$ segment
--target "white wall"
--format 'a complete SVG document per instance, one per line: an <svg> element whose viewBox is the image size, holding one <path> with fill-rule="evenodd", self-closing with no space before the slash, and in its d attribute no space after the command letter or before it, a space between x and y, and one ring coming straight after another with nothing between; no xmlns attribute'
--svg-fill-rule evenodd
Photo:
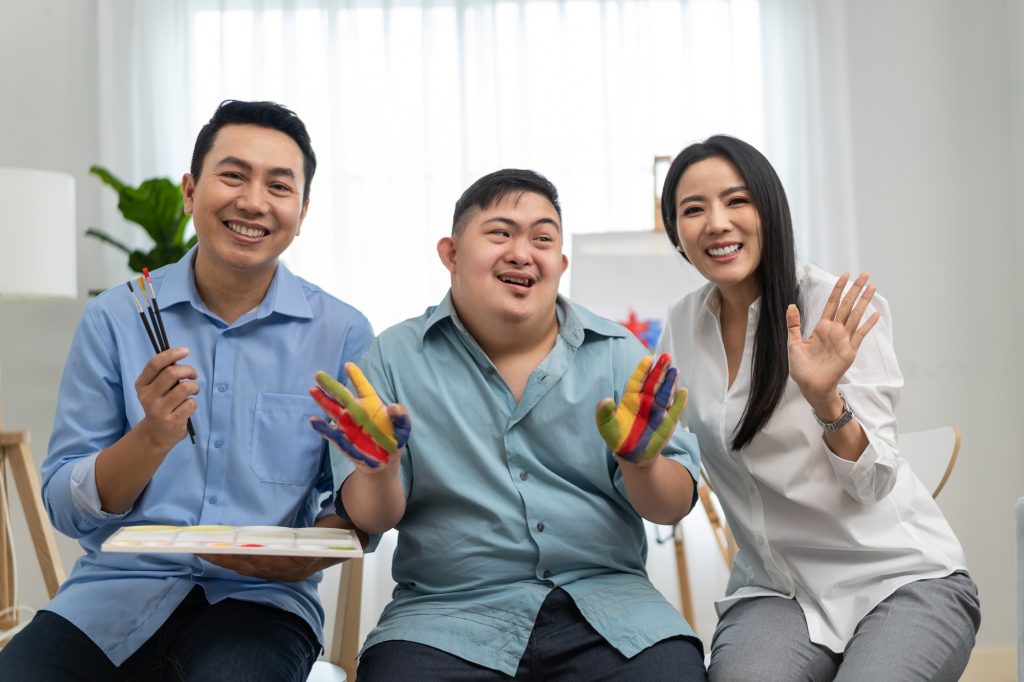
<svg viewBox="0 0 1024 682"><path fill-rule="evenodd" d="M904 430L954 422L964 430L964 445L956 472L940 501L967 550L970 567L981 588L984 610L980 646L1009 646L1014 640L1011 505L1024 491L1024 462L1013 425L1019 423L1021 371L1017 350L1021 344L1024 286L1018 273L1024 252L1018 212L1024 190L1013 150L1021 146L1022 122L1011 116L1011 104L1021 107L1020 87L1011 71L1008 1L988 0L966 3L955 0L850 0L846 1L860 261L868 266L895 311L897 348L907 380L900 416ZM86 170L98 157L96 0L1 0L0 5L0 93L0 164L64 170L77 178L79 233L98 222L102 206L114 199ZM50 430L60 372L84 298L67 304L0 305L0 351L5 428L32 431L36 460L42 460ZM79 239L79 290L108 285L122 266L120 256L91 240ZM23 524L15 519L21 601L37 607L47 601ZM79 554L76 544L61 536L57 538L67 568Z"/></svg>
<svg viewBox="0 0 1024 682"><path fill-rule="evenodd" d="M4 93L0 113L0 166L26 167L67 172L76 177L78 234L96 223L100 198L99 181L87 174L88 167L97 160L96 0L1 0L0 11L0 92ZM0 304L0 388L2 392L4 429L30 431L32 451L38 465L43 459L55 409L57 387L75 324L86 299L44 304ZM38 607L48 601L17 499L12 499L20 603ZM105 254L79 238L79 291L109 283L104 274ZM58 535L58 545L67 570L80 553L77 543ZM15 244L0 244L0 248L16 248Z"/></svg>
<svg viewBox="0 0 1024 682"><path fill-rule="evenodd" d="M1011 116L1012 93L1008 1L988 0L968 3L957 0L847 0L847 15L856 199L860 257L893 307L897 348L906 383L898 414L904 431L948 423L961 426L964 440L956 471L939 500L967 553L969 567L980 588L984 616L978 646L1011 646L1015 639L1012 507L1024 490L1024 463L1019 442L1022 374L1020 358L1022 323L1018 206L1023 189L1015 170L1013 142L1024 124Z"/></svg>

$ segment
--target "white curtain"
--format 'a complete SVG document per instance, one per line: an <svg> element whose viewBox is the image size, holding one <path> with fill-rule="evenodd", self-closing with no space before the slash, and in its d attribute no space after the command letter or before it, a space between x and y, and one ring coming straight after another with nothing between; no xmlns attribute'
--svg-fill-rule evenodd
<svg viewBox="0 0 1024 682"><path fill-rule="evenodd" d="M308 124L319 159L308 219L285 259L292 269L366 312L377 330L420 312L443 296L448 279L435 254L435 241L450 230L452 207L463 189L477 177L501 167L528 167L546 174L561 190L568 254L573 233L652 229L654 218L653 156L673 155L690 142L720 132L735 134L760 147L764 144L760 26L757 0L532 0L488 2L467 0L355 2L191 0L169 3L134 0L100 0L103 163L132 182L155 175L179 176L187 169L195 134L222 99L274 99L294 109Z"/></svg>
<svg viewBox="0 0 1024 682"><path fill-rule="evenodd" d="M759 0L762 31L765 137L763 151L777 170L787 191L793 215L798 257L812 261L834 272L857 271L861 268L857 251L857 225L854 207L852 152L850 139L845 21L845 0Z"/></svg>

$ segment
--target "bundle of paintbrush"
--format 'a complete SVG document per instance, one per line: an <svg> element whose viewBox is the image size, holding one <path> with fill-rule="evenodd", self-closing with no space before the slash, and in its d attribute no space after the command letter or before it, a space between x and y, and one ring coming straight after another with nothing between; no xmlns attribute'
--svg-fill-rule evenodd
<svg viewBox="0 0 1024 682"><path fill-rule="evenodd" d="M150 275L147 268L143 268L143 277L137 277L137 284L146 302L145 313L141 302L130 280L126 282L155 353L159 353L169 349L169 343ZM187 429L191 441L194 445L196 441L195 431L190 417L187 422Z"/></svg>

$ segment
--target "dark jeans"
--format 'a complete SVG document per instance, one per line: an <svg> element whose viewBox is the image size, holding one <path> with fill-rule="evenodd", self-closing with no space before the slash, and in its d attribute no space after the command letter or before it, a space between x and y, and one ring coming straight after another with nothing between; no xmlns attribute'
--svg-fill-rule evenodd
<svg viewBox="0 0 1024 682"><path fill-rule="evenodd" d="M155 634L136 652L120 666L114 666L105 653L80 630L64 618L48 611L39 611L30 623L0 651L0 679L23 682L176 681L305 681L320 650L320 644L304 620L297 616L273 607L229 599L210 606L201 588L196 587Z"/></svg>
<svg viewBox="0 0 1024 682"><path fill-rule="evenodd" d="M697 639L675 637L658 642L632 658L626 658L607 642L590 626L566 592L557 587L548 596L543 604L514 678L494 670L477 665L435 648L408 641L386 641L369 648L361 657L358 670L359 682L406 680L480 681L505 680L530 681L566 680L571 682L605 680L654 682L668 680L688 682L706 680L701 647Z"/></svg>

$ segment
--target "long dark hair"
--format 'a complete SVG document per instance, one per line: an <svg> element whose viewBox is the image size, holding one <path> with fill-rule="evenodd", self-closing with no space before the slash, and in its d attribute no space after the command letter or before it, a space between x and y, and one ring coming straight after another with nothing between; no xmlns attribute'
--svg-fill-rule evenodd
<svg viewBox="0 0 1024 682"><path fill-rule="evenodd" d="M786 316L786 309L790 303L799 303L799 298L792 220L785 192L778 176L769 162L757 149L739 139L724 135L715 135L702 142L689 145L674 159L667 173L661 199L661 210L668 237L677 250L686 258L678 240L675 199L677 186L686 169L698 162L714 157L724 158L733 164L744 181L760 217L762 249L761 260L755 273L760 288L761 308L754 341L751 391L733 439L732 448L740 451L769 422L782 397L789 377Z"/></svg>

